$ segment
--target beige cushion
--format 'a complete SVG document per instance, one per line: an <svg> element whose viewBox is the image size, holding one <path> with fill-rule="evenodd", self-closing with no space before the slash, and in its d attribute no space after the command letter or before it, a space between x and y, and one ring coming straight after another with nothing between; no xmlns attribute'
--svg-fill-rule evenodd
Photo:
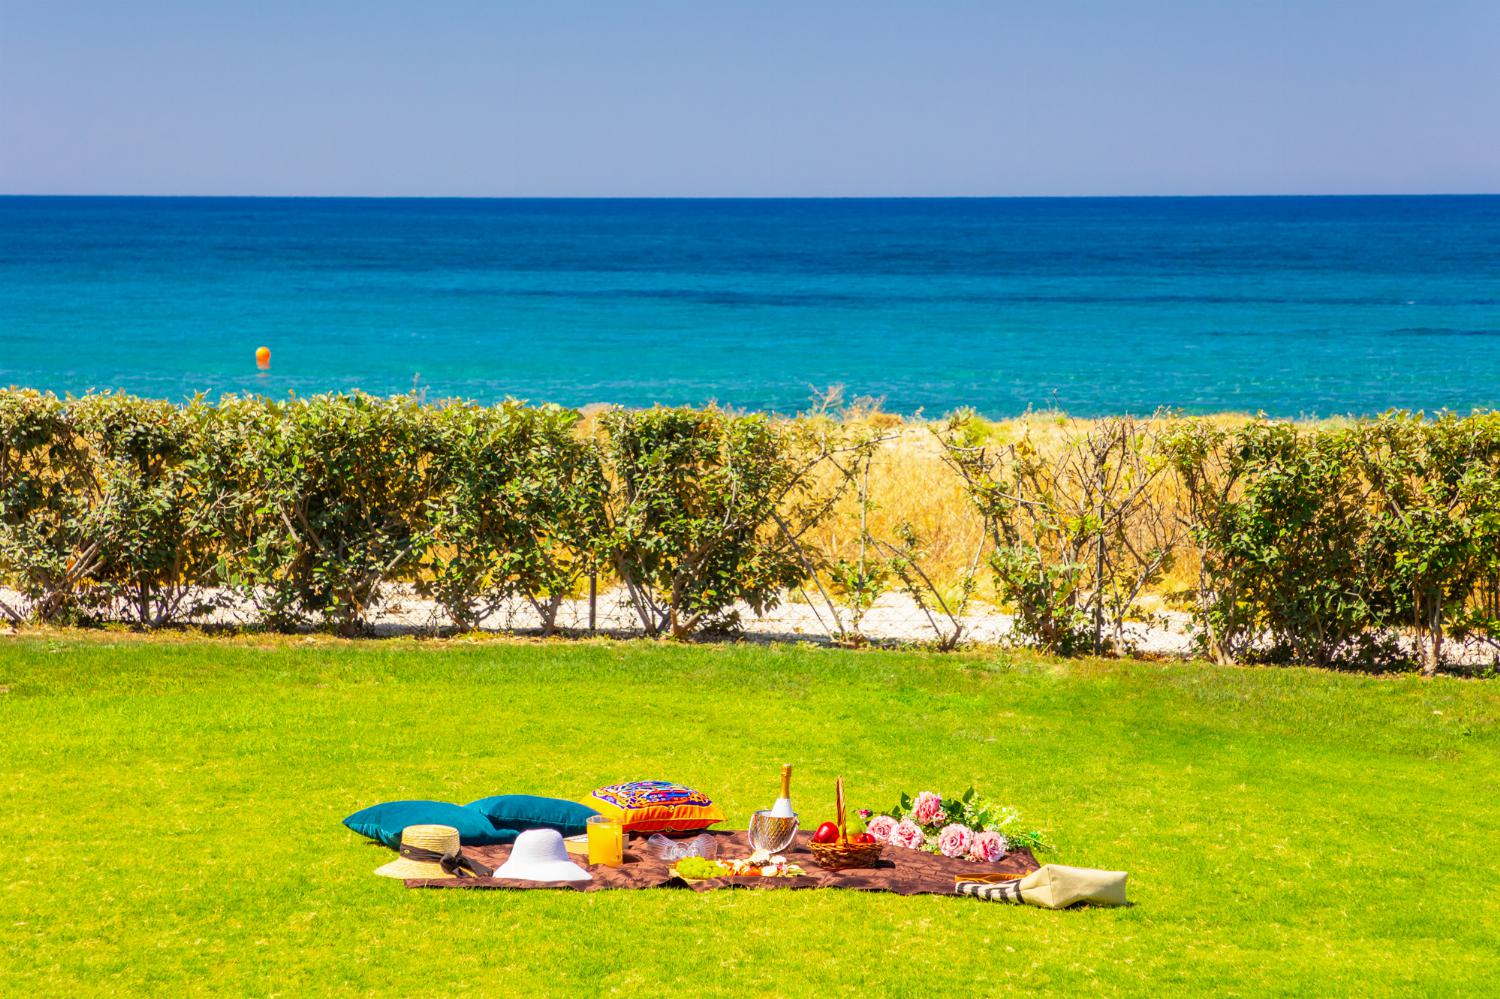
<svg viewBox="0 0 1500 999"><path fill-rule="evenodd" d="M997 901L1021 902L1051 909L1059 909L1083 902L1107 906L1126 905L1125 889L1127 873L1122 871L1106 871L1051 864L1047 864L1020 879L999 883L960 880L956 890L960 893Z"/></svg>
<svg viewBox="0 0 1500 999"><path fill-rule="evenodd" d="M1047 864L1023 878L1019 889L1025 902L1046 908L1059 909L1081 902L1112 906L1125 905L1127 872L1098 870L1052 864Z"/></svg>

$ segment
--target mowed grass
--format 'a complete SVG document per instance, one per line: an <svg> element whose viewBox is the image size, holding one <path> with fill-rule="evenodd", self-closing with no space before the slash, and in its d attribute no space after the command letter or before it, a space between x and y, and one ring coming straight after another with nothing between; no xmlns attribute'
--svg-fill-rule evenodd
<svg viewBox="0 0 1500 999"><path fill-rule="evenodd" d="M0 978L6 995L612 994L989 995L1015 988L1115 994L1491 994L1500 980L1500 688L1488 683L1132 662L1055 662L1019 654L937 655L750 646L235 639L154 640L95 634L38 634L0 640L0 825L6 859L0 893ZM834 892L415 892L370 873L390 856L340 826L349 811L390 798L430 797L462 802L500 791L575 796L617 779L667 777L709 790L739 826L772 799L781 762L797 764L794 792L805 821L830 814L833 778L843 773L856 803L883 806L901 790L980 788L1018 806L1057 841L1056 862L1129 870L1131 908L1054 912L961 899Z"/></svg>

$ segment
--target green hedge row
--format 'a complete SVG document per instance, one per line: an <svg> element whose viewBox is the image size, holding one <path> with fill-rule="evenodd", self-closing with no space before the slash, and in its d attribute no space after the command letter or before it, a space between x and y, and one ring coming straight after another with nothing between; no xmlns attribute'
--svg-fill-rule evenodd
<svg viewBox="0 0 1500 999"><path fill-rule="evenodd" d="M1162 447L1189 501L1191 533L1201 557L1196 616L1206 650L1223 662L1255 657L1325 665L1389 659L1388 639L1401 630L1415 636L1424 673L1434 673L1444 660L1444 644L1449 637L1500 639L1500 414L1444 415L1433 420L1396 412L1374 421L1314 431L1283 423L1254 422L1232 432L1193 422L1182 422L1165 435Z"/></svg>
<svg viewBox="0 0 1500 999"><path fill-rule="evenodd" d="M1292 662L1325 666L1378 666L1415 658L1429 674L1443 664L1446 639L1500 637L1500 413L1424 418L1420 414L1392 413L1376 420L1317 426L1254 419L1228 426L1219 420L1163 417L1140 421L1125 417L1094 421L1047 450L1025 437L999 447L985 441L962 414L939 432L950 464L964 480L994 539L989 558L999 592L1016 608L1018 629L1036 644L1063 653L1120 644L1126 619L1138 615L1139 597L1185 559L1196 561L1198 583L1185 595L1202 651L1218 661Z"/></svg>
<svg viewBox="0 0 1500 999"><path fill-rule="evenodd" d="M550 631L562 602L598 573L622 584L646 634L682 636L731 620L738 602L761 611L801 584L857 614L869 605L871 580L887 575L932 586L924 609L943 601L919 567L920 539L861 539L859 563L818 554L804 540L845 495L863 497L879 433L822 416L793 420L680 408L606 412L584 432L578 413L554 406L443 404L351 394L276 401L246 397L179 405L108 393L65 400L29 390L0 391L0 582L17 595L0 600L0 613L18 621L120 618L151 628L186 619L230 598L251 600L267 625L284 629L325 622L346 633L362 630L391 582L414 583L462 627L473 626L505 600L529 600ZM1437 669L1453 636L1500 637L1500 414L1425 419L1407 414L1319 428L1260 420L1234 425L1188 418L1116 419L1083 424L1060 444L995 440L993 430L962 414L931 430L988 529L974 572L989 571L1024 640L1062 653L1119 648L1144 595L1186 558L1198 565L1198 584L1185 598L1206 652L1222 661L1267 660L1336 665L1390 654L1393 635L1412 637L1426 669ZM865 564L864 551L883 552L888 565Z"/></svg>
<svg viewBox="0 0 1500 999"><path fill-rule="evenodd" d="M791 540L771 523L771 515L812 490L797 474L821 445L802 425L708 410L659 409L605 414L595 435L577 433L578 413L553 406L423 405L411 398L332 395L282 401L243 397L181 406L115 394L96 394L65 401L29 390L0 391L0 579L21 595L0 607L13 621L117 616L152 628L182 620L231 595L249 599L272 628L292 628L322 620L347 633L360 631L390 581L413 581L463 627L474 624L506 597L529 599L551 630L560 602L590 573L605 570L626 583L647 634L687 635L742 602L766 607L804 571Z"/></svg>

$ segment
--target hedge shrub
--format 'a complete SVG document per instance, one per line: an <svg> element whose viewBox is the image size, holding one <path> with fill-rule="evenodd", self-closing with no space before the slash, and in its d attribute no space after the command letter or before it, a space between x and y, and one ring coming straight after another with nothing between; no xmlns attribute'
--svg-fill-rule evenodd
<svg viewBox="0 0 1500 999"><path fill-rule="evenodd" d="M431 420L431 494L426 500L426 559L418 583L460 627L474 628L510 597L524 597L541 617L544 634L553 632L561 604L599 564L601 539L605 536L607 486L599 446L577 433L578 413L555 406L529 407L510 401L495 408L456 403L434 411Z"/></svg>
<svg viewBox="0 0 1500 999"><path fill-rule="evenodd" d="M204 467L204 407L198 401L186 407L114 394L89 395L71 404L69 416L76 442L87 456L92 484L100 498L89 528L95 535L99 557L88 573L92 584L81 600L91 611L125 619L142 626L158 627L201 613L213 603L210 587L215 584L223 535L223 507L201 491L210 470Z"/></svg>
<svg viewBox="0 0 1500 999"><path fill-rule="evenodd" d="M563 602L595 574L621 585L647 634L686 637L707 627L734 627L739 605L762 613L792 588L855 593L853 629L889 576L901 577L919 544L869 534L871 457L887 438L822 414L793 420L680 407L609 411L590 424L568 409L511 402L492 407L346 394L277 401L235 397L180 406L105 392L69 400L18 388L0 393L0 617L10 620L116 619L158 628L239 598L253 603L266 627L329 626L347 634L365 630L394 582L416 587L461 628L476 627L507 600L527 600L551 632ZM1140 598L1177 558L1198 564L1198 582L1183 597L1205 651L1215 659L1345 665L1409 653L1429 673L1443 666L1454 637L1500 641L1500 414L1393 414L1374 420L1322 425L1161 417L1048 423L1048 440L997 440L965 413L937 428L939 449L988 529L940 635L957 642L974 570L986 558L1021 639L1062 654L1124 648L1127 622L1147 613ZM823 553L808 538L852 486L856 498L858 563ZM922 578L915 592L936 594L951 581Z"/></svg>
<svg viewBox="0 0 1500 999"><path fill-rule="evenodd" d="M732 627L731 608L740 600L759 613L778 602L783 591L803 581L807 567L787 531L776 521L780 508L807 488L807 470L820 456L789 424L777 424L763 415L735 416L714 408L703 410L659 407L643 411L613 410L601 419L608 465L616 483L610 506L610 530L603 547L625 587L646 634L685 637L708 622Z"/></svg>
<svg viewBox="0 0 1500 999"><path fill-rule="evenodd" d="M106 538L99 516L102 495L90 470L88 458L74 432L67 408L53 396L28 390L0 391L0 577L18 592L19 599L0 601L0 611L15 622L29 616L44 621L54 621L75 610L79 592L101 564Z"/></svg>
<svg viewBox="0 0 1500 999"><path fill-rule="evenodd" d="M313 620L326 621L343 634L362 631L388 580L408 577L421 557L429 531L427 502L432 495L433 422L431 410L410 397L377 398L358 393L274 402L262 399L228 399L215 409L207 423L205 472L209 494L228 511L226 554L232 555L225 580L254 602L274 627L291 627Z"/></svg>
<svg viewBox="0 0 1500 999"><path fill-rule="evenodd" d="M1423 671L1432 674L1441 665L1447 635L1500 635L1500 610L1495 605L1495 580L1500 577L1500 413L1479 414L1462 420L1448 413L1430 421L1405 413L1396 413L1354 431L1360 468L1371 489L1371 544L1382 553L1385 570L1383 598L1391 625L1407 624L1418 637Z"/></svg>
<svg viewBox="0 0 1500 999"><path fill-rule="evenodd" d="M1257 422L1226 432L1201 424L1183 424L1168 439L1191 504L1193 533L1198 542L1203 568L1196 613L1208 651L1220 661L1254 658L1328 666L1365 650L1358 641L1382 622L1385 554L1373 541L1370 509L1359 474L1358 439L1349 430L1304 430L1290 424Z"/></svg>

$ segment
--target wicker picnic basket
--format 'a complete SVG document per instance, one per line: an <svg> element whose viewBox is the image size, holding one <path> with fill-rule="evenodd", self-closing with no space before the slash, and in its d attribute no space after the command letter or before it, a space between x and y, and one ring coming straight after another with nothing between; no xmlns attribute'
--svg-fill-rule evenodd
<svg viewBox="0 0 1500 999"><path fill-rule="evenodd" d="M878 842L868 843L849 843L846 832L846 814L844 790L842 776L836 780L836 821L839 831L839 840L832 843L809 842L809 847L819 865L825 869L834 871L854 868L873 867L883 851L883 844Z"/></svg>

